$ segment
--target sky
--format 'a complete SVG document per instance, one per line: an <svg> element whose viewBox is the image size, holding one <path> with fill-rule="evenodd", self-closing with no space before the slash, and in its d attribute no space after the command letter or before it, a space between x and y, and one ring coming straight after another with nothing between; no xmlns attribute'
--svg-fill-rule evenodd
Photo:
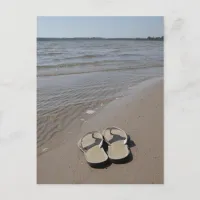
<svg viewBox="0 0 200 200"><path fill-rule="evenodd" d="M55 38L64 37L68 38L77 37L94 37L117 38L130 38L141 37L141 38L150 36L159 37L164 35L164 21L163 17L158 16L154 17L149 16L141 17L108 17L37 17L37 37L51 37Z"/></svg>

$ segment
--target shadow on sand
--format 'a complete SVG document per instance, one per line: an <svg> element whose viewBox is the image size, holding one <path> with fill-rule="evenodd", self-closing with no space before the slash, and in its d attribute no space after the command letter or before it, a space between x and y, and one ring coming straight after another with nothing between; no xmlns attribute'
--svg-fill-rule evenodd
<svg viewBox="0 0 200 200"><path fill-rule="evenodd" d="M102 163L94 164L89 163L89 164L92 168L101 169L108 168L111 164L112 166L112 163L109 158L108 160Z"/></svg>

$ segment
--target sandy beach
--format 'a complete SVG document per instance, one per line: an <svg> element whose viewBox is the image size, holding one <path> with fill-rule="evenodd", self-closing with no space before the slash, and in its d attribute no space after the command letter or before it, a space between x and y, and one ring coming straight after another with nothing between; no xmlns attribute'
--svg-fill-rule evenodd
<svg viewBox="0 0 200 200"><path fill-rule="evenodd" d="M60 145L54 148L48 149L43 153L38 155L37 164L37 183L40 184L90 184L164 184L164 155L163 110L163 82L162 78L157 78L142 82L128 89L121 98L117 98L101 108L87 119L82 116L84 120L79 123L73 130L71 135L64 139ZM81 136L90 131L97 130L102 130L110 126L116 126L121 128L127 132L131 139L131 143L130 148L133 158L129 163L123 164L112 164L106 168L102 169L95 169L90 167L86 162L83 153L77 148L77 142ZM54 138L54 140L61 140L61 138Z"/></svg>

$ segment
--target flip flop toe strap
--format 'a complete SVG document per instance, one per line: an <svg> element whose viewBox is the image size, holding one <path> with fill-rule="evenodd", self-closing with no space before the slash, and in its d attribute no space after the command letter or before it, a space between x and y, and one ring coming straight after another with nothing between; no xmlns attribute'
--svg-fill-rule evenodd
<svg viewBox="0 0 200 200"><path fill-rule="evenodd" d="M99 143L99 148L101 148L103 144L103 137L102 139L96 138L95 137L95 135L96 131L92 132L90 132L85 135L79 142L78 145L80 149L84 152L85 152L91 148L97 145L96 143L95 145L96 140L98 139L102 141ZM95 142L92 144L86 147L84 147L82 146L82 142L83 138L87 135L90 135L88 134L92 134L92 138L94 138L95 140Z"/></svg>
<svg viewBox="0 0 200 200"><path fill-rule="evenodd" d="M119 128L115 127L109 127L111 128L107 128L103 133L104 140L105 140L108 145L111 145L112 141L114 138L112 138L109 142L106 138L105 135L105 131L108 130L109 130L111 135L115 135L111 133L112 128L113 129L117 129L124 132L125 134L124 133L125 137L122 139L124 140L124 144L127 144L128 140L128 138L126 132Z"/></svg>

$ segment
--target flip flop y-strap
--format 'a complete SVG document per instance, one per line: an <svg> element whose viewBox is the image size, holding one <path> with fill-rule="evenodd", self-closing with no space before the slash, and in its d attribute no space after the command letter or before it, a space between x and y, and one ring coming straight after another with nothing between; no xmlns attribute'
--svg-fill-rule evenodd
<svg viewBox="0 0 200 200"><path fill-rule="evenodd" d="M128 140L128 137L125 131L117 127L114 127L114 126L110 129L117 129L124 133L125 137L124 142L124 144L127 144Z"/></svg>
<svg viewBox="0 0 200 200"><path fill-rule="evenodd" d="M111 143L107 140L105 136L105 132L108 128L104 130L103 133L103 137L105 141L108 145L111 145Z"/></svg>
<svg viewBox="0 0 200 200"><path fill-rule="evenodd" d="M111 131L113 129L117 129L121 131L125 134L125 138L123 138L124 142L124 144L127 144L128 140L128 138L126 132L121 129L117 127L111 127L106 129L107 130L109 130L111 135L119 135L117 134L112 134ZM104 139L108 145L111 145L112 141L111 143L112 138L109 142L106 138L105 135L105 130L103 135L104 137Z"/></svg>
<svg viewBox="0 0 200 200"><path fill-rule="evenodd" d="M101 139L97 138L95 138L95 135L94 134L99 132L95 131L92 131L94 132L90 132L85 135L80 141L78 145L80 149L84 152L85 152L89 149L97 145L95 144L96 140L98 139L102 141L99 143L99 148L101 148L103 143L103 138ZM86 147L84 147L82 146L82 142L83 138L87 135L90 135L88 134L92 134L92 138L94 138L95 140L95 142L92 144Z"/></svg>

